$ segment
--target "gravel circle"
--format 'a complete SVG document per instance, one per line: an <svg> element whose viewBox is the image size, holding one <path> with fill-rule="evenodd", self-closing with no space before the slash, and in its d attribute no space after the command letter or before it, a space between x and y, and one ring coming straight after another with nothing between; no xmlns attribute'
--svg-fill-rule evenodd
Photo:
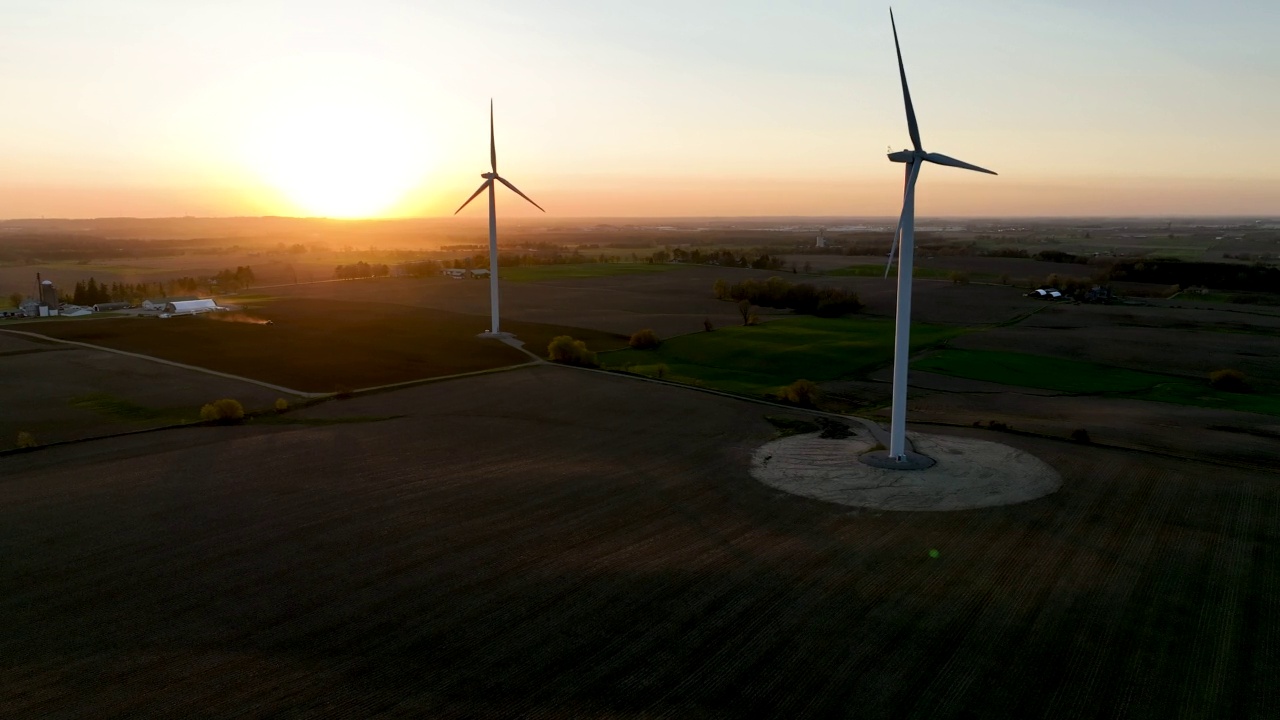
<svg viewBox="0 0 1280 720"><path fill-rule="evenodd" d="M1056 492L1062 485L1061 475L1050 466L1031 454L1002 444L967 438L910 433L915 450L938 461L933 467L922 470L890 470L874 468L859 462L858 456L875 448L874 441L865 432L846 439L823 439L816 433L779 438L759 447L753 455L751 473L755 479L775 489L823 501L864 508L907 511L943 511L1002 506L1030 501Z"/></svg>

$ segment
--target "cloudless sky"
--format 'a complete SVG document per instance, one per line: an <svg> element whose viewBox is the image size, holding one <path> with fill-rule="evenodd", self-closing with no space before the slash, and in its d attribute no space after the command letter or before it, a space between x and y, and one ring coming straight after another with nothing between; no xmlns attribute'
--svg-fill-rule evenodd
<svg viewBox="0 0 1280 720"><path fill-rule="evenodd" d="M0 0L0 217L138 215L377 214L448 215L474 190L487 166L487 101L495 99L500 170L555 216L894 215L899 207L902 167L888 162L884 151L909 145L886 4L808 0L507 1L143 0ZM894 8L925 147L994 169L999 178L930 165L922 173L918 211L924 215L1280 214L1280 1L1254 0L1140 2L1136 0L902 0ZM519 199L508 193L500 199L503 214L524 215Z"/></svg>

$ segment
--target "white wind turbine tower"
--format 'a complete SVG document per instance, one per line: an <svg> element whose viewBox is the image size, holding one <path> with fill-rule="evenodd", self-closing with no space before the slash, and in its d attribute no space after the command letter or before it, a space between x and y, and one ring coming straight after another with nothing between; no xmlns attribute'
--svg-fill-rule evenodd
<svg viewBox="0 0 1280 720"><path fill-rule="evenodd" d="M888 459L899 464L910 464L905 443L906 401L912 290L915 186L922 164L926 162L966 169L995 175L995 172L937 153L927 152L923 149L905 73L893 15L890 11L909 132L914 149L890 153L888 157L892 162L906 163L904 197L896 238L900 246L897 285L896 331L892 397L892 408ZM893 261L893 248L891 248L889 264Z"/></svg>
<svg viewBox="0 0 1280 720"><path fill-rule="evenodd" d="M498 174L496 160L496 146L494 138L493 103L491 99L490 116L490 136L491 172L480 174L485 180L477 190L455 212L455 216L482 192L488 188L490 277L491 323L489 334L499 335L498 251L497 243L495 193L494 180L498 181L545 213L543 208L523 193L510 182Z"/></svg>

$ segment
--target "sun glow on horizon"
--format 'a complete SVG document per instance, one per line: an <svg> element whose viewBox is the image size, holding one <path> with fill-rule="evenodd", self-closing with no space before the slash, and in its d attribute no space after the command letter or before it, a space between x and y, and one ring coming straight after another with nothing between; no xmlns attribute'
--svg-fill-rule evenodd
<svg viewBox="0 0 1280 720"><path fill-rule="evenodd" d="M364 102L338 100L290 105L267 115L253 131L246 148L246 162L265 183L279 191L294 206L291 210L311 215L339 218L369 218L393 213L426 178L430 159L422 131L414 131L384 108L376 108Z"/></svg>

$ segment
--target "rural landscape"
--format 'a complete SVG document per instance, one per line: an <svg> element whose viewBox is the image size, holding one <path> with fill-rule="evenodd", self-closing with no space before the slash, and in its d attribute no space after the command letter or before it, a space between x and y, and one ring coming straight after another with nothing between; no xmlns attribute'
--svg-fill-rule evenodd
<svg viewBox="0 0 1280 720"><path fill-rule="evenodd" d="M1280 368L1280 100L1275 3L957 3L916 0L891 8L854 3L306 2L299 0L163 4L148 0L71 0L0 6L0 617L0 719L194 718L1075 720L1270 720L1280 715Z"/></svg>
<svg viewBox="0 0 1280 720"><path fill-rule="evenodd" d="M36 272L65 288L148 284L162 293L180 277L228 311L167 318L134 307L84 315L0 320L5 387L3 478L6 714L51 717L91 705L106 714L235 714L248 704L306 715L676 717L831 717L856 706L869 717L1185 716L1265 717L1273 705L1280 515L1280 297L1250 282L1274 268L1280 225L1250 220L1227 224L977 223L919 234L910 398L910 432L989 440L1035 455L1062 475L1061 490L1025 504L951 512L900 512L851 507L793 496L751 479L752 451L773 438L817 432L826 417L887 423L895 293L882 261L893 231L882 219L819 227L815 223L525 224L507 234L499 274L508 342L476 336L488 327L488 281L447 276L446 269L488 267L479 227L326 223L242 221L229 239L154 239L184 222L132 223L129 239L4 223L13 247L48 247L53 258L10 257L4 290L26 295ZM783 284L851 302L830 318L768 299ZM1112 279L1140 264L1229 279L1182 286L1165 276ZM219 294L218 274L250 267L255 281ZM207 419L203 407L233 399L244 417ZM358 264L388 267L385 276L336 277ZM555 353L562 335L587 352ZM1034 292L1049 286L1071 294L1053 301ZM360 230L380 240L343 247Z"/></svg>

